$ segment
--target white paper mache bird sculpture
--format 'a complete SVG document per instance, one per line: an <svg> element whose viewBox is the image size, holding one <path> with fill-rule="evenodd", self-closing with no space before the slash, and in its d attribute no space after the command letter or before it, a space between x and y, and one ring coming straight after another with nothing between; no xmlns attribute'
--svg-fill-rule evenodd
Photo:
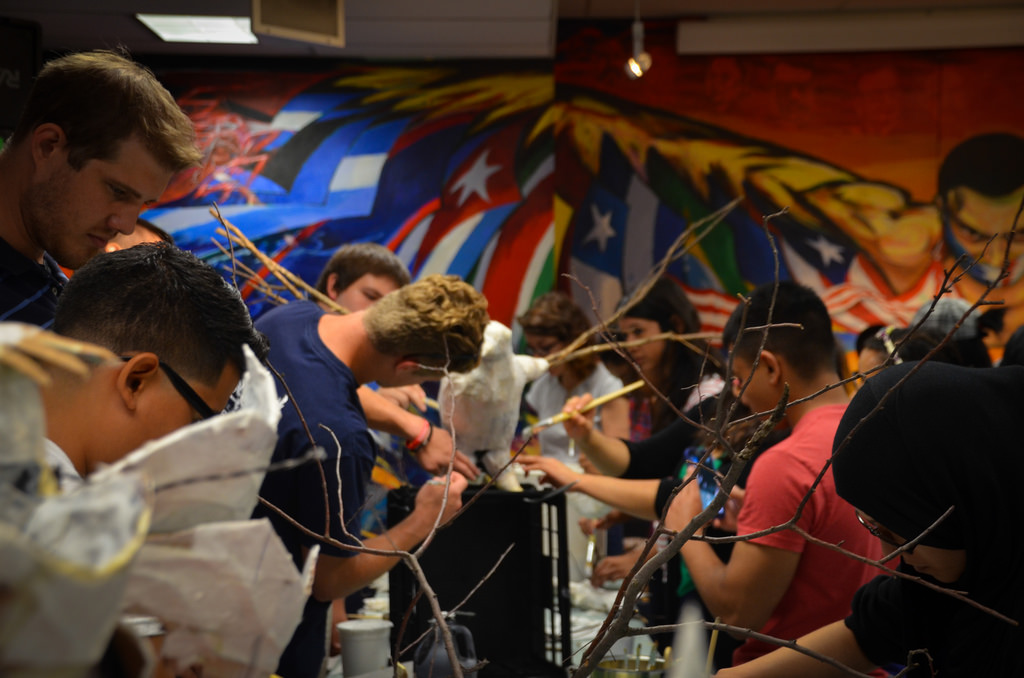
<svg viewBox="0 0 1024 678"><path fill-rule="evenodd" d="M480 364L468 373L448 375L442 380L438 399L444 424L452 432L457 448L467 452L485 451L483 462L489 474L495 477L498 487L514 491L521 489L511 473L496 474L508 462L518 420L523 390L526 384L542 375L549 367L546 359L514 354L511 342L511 329L492 319L486 328Z"/></svg>

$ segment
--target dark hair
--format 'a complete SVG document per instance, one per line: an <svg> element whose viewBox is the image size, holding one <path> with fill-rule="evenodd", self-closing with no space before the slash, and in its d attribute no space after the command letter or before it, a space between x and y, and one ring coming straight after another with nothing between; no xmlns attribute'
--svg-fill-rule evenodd
<svg viewBox="0 0 1024 678"><path fill-rule="evenodd" d="M944 199L948 192L957 187L969 188L987 197L1001 197L1009 194L1024 184L1024 138L1011 133L991 133L971 137L955 147L947 154L940 167L938 179L938 195Z"/></svg>
<svg viewBox="0 0 1024 678"><path fill-rule="evenodd" d="M855 351L859 354L866 346L866 345L871 339L875 338L878 332L886 328L886 326L882 324L875 324L867 327L858 334L855 341Z"/></svg>
<svg viewBox="0 0 1024 678"><path fill-rule="evenodd" d="M533 334L553 338L564 344L570 343L590 328L590 323L581 308L564 292L552 291L537 297L526 312L517 319L525 334ZM584 379L592 373L598 361L596 354L575 359L567 363L567 367L577 378Z"/></svg>
<svg viewBox="0 0 1024 678"><path fill-rule="evenodd" d="M1003 356L999 366L1008 365L1024 365L1024 325L1015 330L1005 344Z"/></svg>
<svg viewBox="0 0 1024 678"><path fill-rule="evenodd" d="M723 330L723 343L736 354L753 363L764 338L764 349L780 355L802 378L810 378L823 368L835 370L837 346L832 329L831 318L823 301L814 291L793 281L763 284L754 290L747 302L739 304L730 316ZM774 327L746 331L746 328L759 328L778 323L796 324L800 327Z"/></svg>
<svg viewBox="0 0 1024 678"><path fill-rule="evenodd" d="M145 228L154 234L161 241L170 245L175 245L174 239L168 232L149 221L140 217L136 221L136 226Z"/></svg>
<svg viewBox="0 0 1024 678"><path fill-rule="evenodd" d="M196 146L194 128L190 120L150 70L122 54L109 51L94 51L67 55L46 62L35 80L20 118L10 139L12 147L28 138L34 129L43 124L52 123L59 125L67 137L68 164L78 171L90 159L108 160L116 154L120 143L134 135L163 167L175 172L198 164L203 156Z"/></svg>
<svg viewBox="0 0 1024 678"><path fill-rule="evenodd" d="M388 248L376 243L365 242L345 245L337 249L319 275L316 287L319 292L327 294L328 277L332 274L338 275L333 290L340 292L366 274L389 277L400 287L409 284L411 280L408 270L403 262Z"/></svg>
<svg viewBox="0 0 1024 678"><path fill-rule="evenodd" d="M214 269L190 253L163 243L144 243L133 247L97 255L75 272L59 298L53 327L58 334L98 344L120 354L136 351L151 351L182 374L209 384L216 383L229 360L241 373L246 369L242 345L247 343L259 359L264 361L268 348L266 338L254 329L248 310L236 289L228 284Z"/></svg>
<svg viewBox="0 0 1024 678"><path fill-rule="evenodd" d="M1004 306L994 306L982 311L978 319L978 328L983 337L987 336L991 334L997 335L1003 331L1005 327L1005 317L1008 309Z"/></svg>
<svg viewBox="0 0 1024 678"><path fill-rule="evenodd" d="M882 327L864 341L861 350L873 350L888 356L894 348L900 361L915 361L922 360L938 346L944 337L924 328L919 328L908 336L910 328L888 326ZM942 348L931 355L930 360L958 364L965 364L955 342L950 341Z"/></svg>
<svg viewBox="0 0 1024 678"><path fill-rule="evenodd" d="M640 318L657 322L662 331L683 334L697 333L701 331L701 323L697 313L682 287L670 279L664 277L657 280L648 293L637 303L626 311L623 317ZM690 347L676 341L668 341L664 357L669 363L667 388L664 393L678 410L684 406L689 396L691 387L700 381L702 373L715 373L721 370L719 359L704 339L691 340ZM652 430L657 431L675 419L676 415L668 408L660 408L652 414Z"/></svg>

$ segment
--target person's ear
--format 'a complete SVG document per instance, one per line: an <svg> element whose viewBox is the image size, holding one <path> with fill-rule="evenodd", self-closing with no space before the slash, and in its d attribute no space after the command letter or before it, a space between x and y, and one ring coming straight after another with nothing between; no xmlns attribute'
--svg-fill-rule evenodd
<svg viewBox="0 0 1024 678"><path fill-rule="evenodd" d="M159 378L159 358L152 352L143 352L133 356L122 365L117 378L117 389L123 403L128 410L133 411L138 409L141 398L149 393L155 386Z"/></svg>
<svg viewBox="0 0 1024 678"><path fill-rule="evenodd" d="M424 381L430 378L426 374L420 361L411 356L405 356L396 361L394 369L396 377L404 384L416 383Z"/></svg>
<svg viewBox="0 0 1024 678"><path fill-rule="evenodd" d="M402 357L395 362L395 370L397 374L407 374L420 369L420 363L412 357Z"/></svg>
<svg viewBox="0 0 1024 678"><path fill-rule="evenodd" d="M765 350L760 353L760 369L764 369L764 374L771 384L778 385L782 383L783 379L783 367L780 356L771 351Z"/></svg>
<svg viewBox="0 0 1024 678"><path fill-rule="evenodd" d="M327 278L325 287L326 295L333 301L337 301L340 291L336 289L338 278L338 273L330 273Z"/></svg>
<svg viewBox="0 0 1024 678"><path fill-rule="evenodd" d="M34 161L37 166L41 165L53 158L55 154L66 148L67 138L63 128L54 123L43 123L32 130L30 137L31 149Z"/></svg>

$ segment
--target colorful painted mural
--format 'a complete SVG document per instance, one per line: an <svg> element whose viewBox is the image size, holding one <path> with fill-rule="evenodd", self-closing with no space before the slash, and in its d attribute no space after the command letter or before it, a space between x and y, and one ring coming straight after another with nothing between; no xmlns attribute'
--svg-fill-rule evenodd
<svg viewBox="0 0 1024 678"><path fill-rule="evenodd" d="M311 282L334 249L345 242L373 240L393 248L416 275L445 271L463 275L487 295L494 317L508 324L539 294L557 285L606 314L641 280L690 223L741 196L740 206L668 269L694 299L708 328L717 330L741 293L776 276L795 278L821 291L842 331L853 334L872 322L903 323L941 287L945 272L961 253L980 261L954 283L955 293L974 301L1009 253L1015 264L991 296L1011 304L1010 324L1024 321L1024 243L990 235L1009 230L1024 187L1024 50L694 57L675 55L673 24L648 23L646 43L655 63L645 78L629 81L622 68L629 51L628 24L564 24L555 62L445 62L421 64L348 64L320 73L184 71L160 74L196 123L207 160L201 169L176 179L162 204L145 215L174 234L180 244L222 266L229 260L210 241L218 224L208 212L212 202L270 256ZM244 286L255 315L267 301ZM764 225L765 215L785 212Z"/></svg>

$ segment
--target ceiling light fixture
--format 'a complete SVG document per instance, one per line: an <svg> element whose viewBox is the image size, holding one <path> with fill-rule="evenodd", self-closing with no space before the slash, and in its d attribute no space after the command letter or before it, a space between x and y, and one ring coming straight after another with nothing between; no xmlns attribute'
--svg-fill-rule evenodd
<svg viewBox="0 0 1024 678"><path fill-rule="evenodd" d="M650 68L652 64L652 59L650 54L644 50L644 27L639 14L639 0L635 0L635 17L632 27L632 55L627 61L624 68L627 75L630 79L637 79L643 76Z"/></svg>
<svg viewBox="0 0 1024 678"><path fill-rule="evenodd" d="M207 43L258 44L257 36L251 32L249 17L199 16L144 14L136 14L135 17L166 42Z"/></svg>

